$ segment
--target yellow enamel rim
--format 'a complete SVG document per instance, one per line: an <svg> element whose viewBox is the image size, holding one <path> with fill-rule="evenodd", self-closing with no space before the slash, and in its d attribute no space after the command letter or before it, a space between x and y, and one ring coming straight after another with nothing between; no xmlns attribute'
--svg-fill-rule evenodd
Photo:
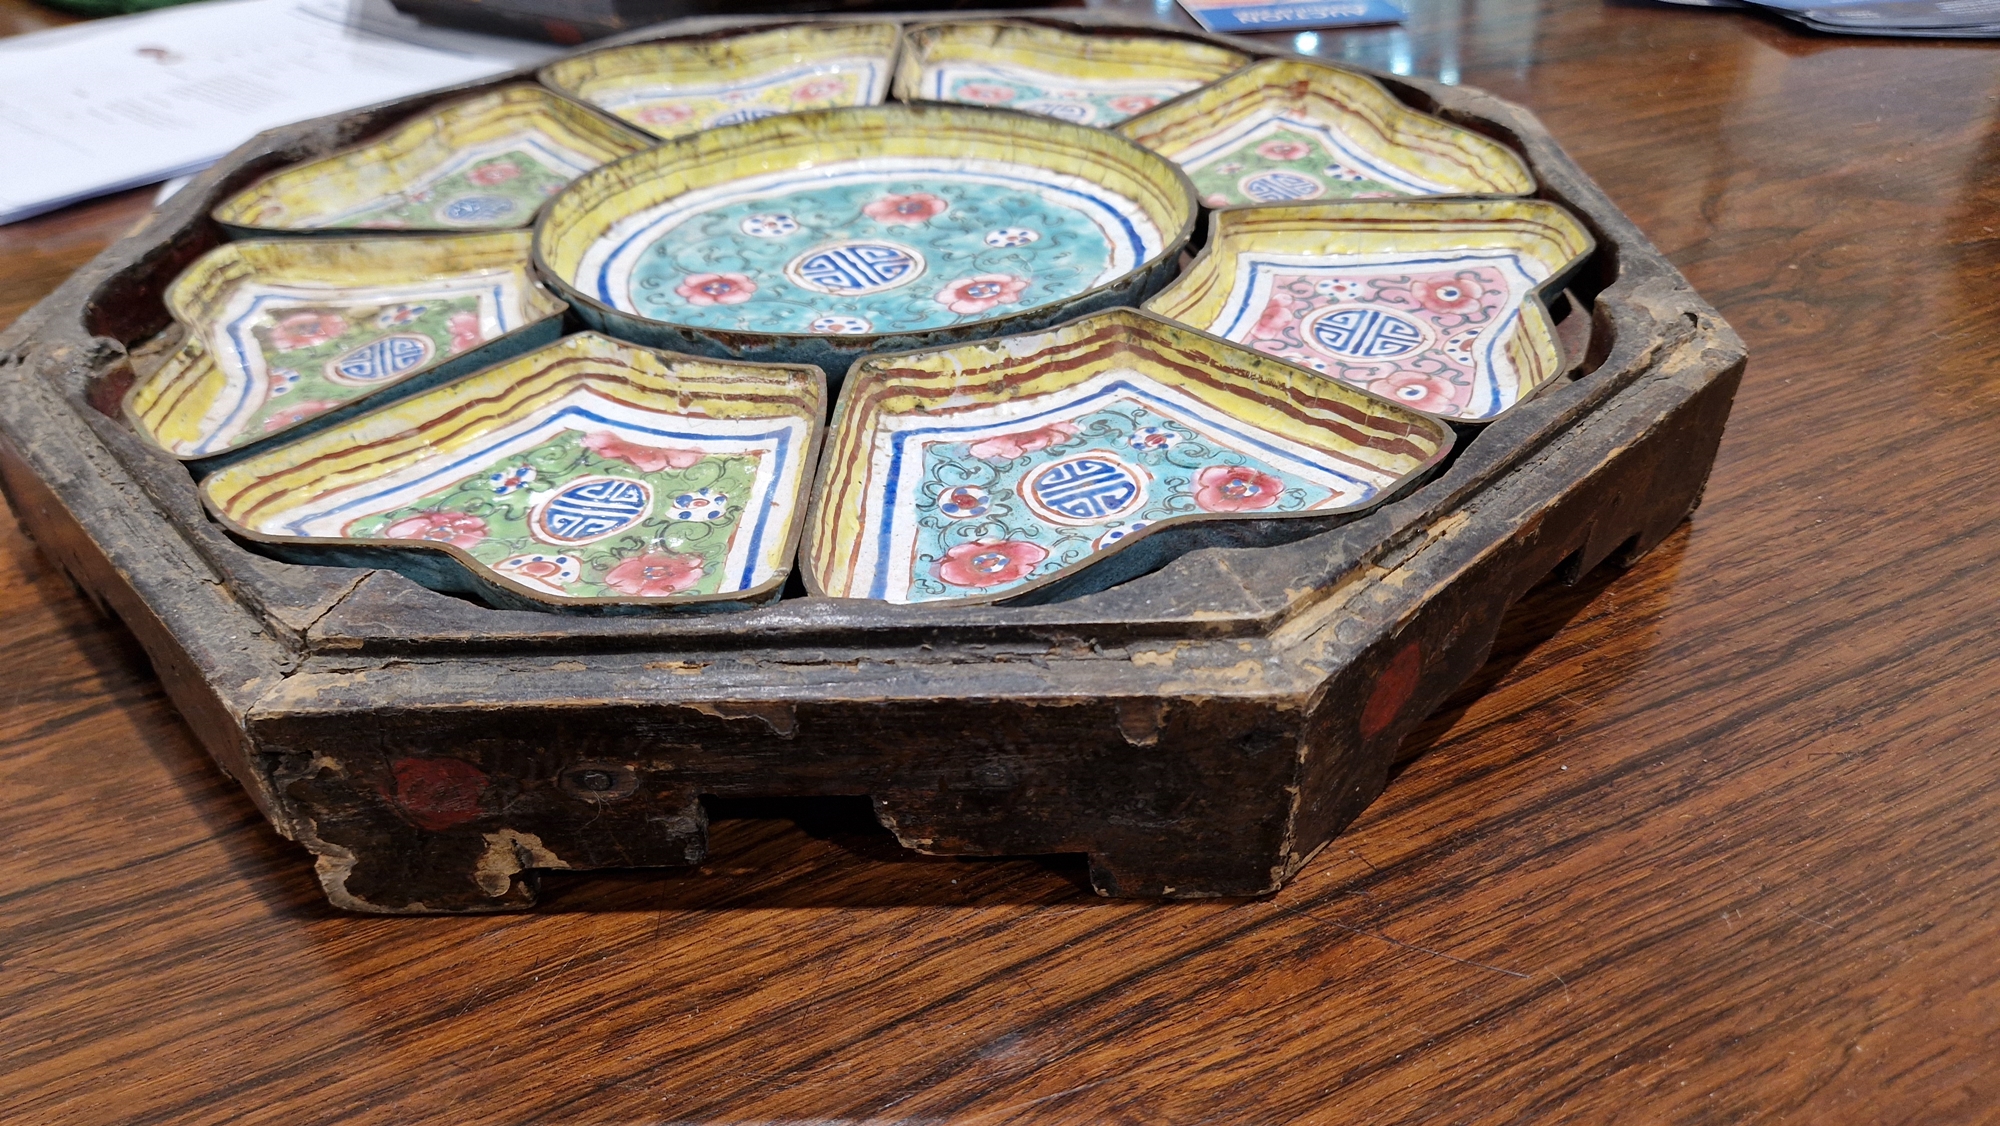
<svg viewBox="0 0 2000 1126"><path fill-rule="evenodd" d="M904 31L905 46L897 67L894 96L907 101L927 100L921 89L926 69L943 62L997 63L1055 75L1080 72L1097 79L1191 81L1206 84L1237 70L1254 57L1246 53L1201 41L1148 32L1142 28L1108 27L1086 33L1021 21L974 21L913 25Z"/></svg>

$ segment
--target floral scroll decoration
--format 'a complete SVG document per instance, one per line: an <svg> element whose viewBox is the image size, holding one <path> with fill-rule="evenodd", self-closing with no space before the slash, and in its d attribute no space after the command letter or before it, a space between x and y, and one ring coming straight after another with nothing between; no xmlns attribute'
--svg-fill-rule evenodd
<svg viewBox="0 0 2000 1126"><path fill-rule="evenodd" d="M913 601L992 593L1061 571L1124 540L1156 522L1183 515L1296 511L1324 502L1331 494L1326 488L1302 481L1135 401L1117 401L1069 420L1057 420L972 440L928 445L918 505L915 569L909 593Z"/></svg>
<svg viewBox="0 0 2000 1126"><path fill-rule="evenodd" d="M497 573L539 592L566 596L651 598L727 591L728 555L756 477L758 457L753 454L717 454L638 441L608 431L566 432L532 449L507 455L411 505L357 519L342 534L359 539L425 541L459 547Z"/></svg>

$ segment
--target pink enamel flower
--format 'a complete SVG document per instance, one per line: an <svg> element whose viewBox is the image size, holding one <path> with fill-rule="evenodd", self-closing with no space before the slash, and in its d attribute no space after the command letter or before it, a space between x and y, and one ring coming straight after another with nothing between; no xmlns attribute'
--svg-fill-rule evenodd
<svg viewBox="0 0 2000 1126"><path fill-rule="evenodd" d="M314 400L299 403L270 415L263 421L262 426L265 431L274 431L308 419L340 405L339 401Z"/></svg>
<svg viewBox="0 0 2000 1126"><path fill-rule="evenodd" d="M1035 429L983 439L972 443L968 449L971 456L984 459L1012 460L1026 453L1046 448L1076 435L1078 429L1073 423L1059 421Z"/></svg>
<svg viewBox="0 0 2000 1126"><path fill-rule="evenodd" d="M479 165L470 170L467 177L474 183L488 186L503 183L517 178L522 174L519 166L510 161L498 160Z"/></svg>
<svg viewBox="0 0 2000 1126"><path fill-rule="evenodd" d="M1407 372L1392 375L1369 384L1370 390L1415 409L1450 415L1458 412L1469 395L1469 389L1440 377Z"/></svg>
<svg viewBox="0 0 2000 1126"><path fill-rule="evenodd" d="M936 300L957 314L970 314L984 312L998 305L1016 303L1030 283L1028 279L1002 274L984 274L950 283L936 295Z"/></svg>
<svg viewBox="0 0 2000 1126"><path fill-rule="evenodd" d="M657 447L629 441L610 431L597 431L586 434L582 440L584 446L604 458L624 461L645 472L660 472L666 469L686 469L700 462L705 455L699 450Z"/></svg>
<svg viewBox="0 0 2000 1126"><path fill-rule="evenodd" d="M928 193L889 194L864 206L863 214L880 223L912 225L922 223L946 211L949 206L948 201Z"/></svg>
<svg viewBox="0 0 2000 1126"><path fill-rule="evenodd" d="M673 594L692 587L704 577L703 560L698 556L658 552L648 552L623 560L606 574L605 584L626 594L641 597L655 597Z"/></svg>
<svg viewBox="0 0 2000 1126"><path fill-rule="evenodd" d="M1256 151L1265 158L1276 161L1294 161L1309 155L1311 151L1308 145L1296 142L1273 140L1259 145Z"/></svg>
<svg viewBox="0 0 2000 1126"><path fill-rule="evenodd" d="M449 318L447 326L451 336L451 352L455 354L477 346L482 342L482 335L477 315L469 311L462 311Z"/></svg>
<svg viewBox="0 0 2000 1126"><path fill-rule="evenodd" d="M313 347L338 337L346 332L349 326L343 317L330 313L297 312L279 319L270 330L270 338L273 345L281 351Z"/></svg>
<svg viewBox="0 0 2000 1126"><path fill-rule="evenodd" d="M1293 309L1296 299L1291 293L1280 290L1272 293L1269 302L1250 332L1250 336L1255 339L1269 339L1279 337L1295 320Z"/></svg>
<svg viewBox="0 0 2000 1126"><path fill-rule="evenodd" d="M1038 545L1023 541L975 541L956 545L935 566L936 576L944 582L960 587L985 588L1012 582L1027 576L1049 553Z"/></svg>
<svg viewBox="0 0 2000 1126"><path fill-rule="evenodd" d="M756 283L741 273L698 273L687 276L676 288L676 293L691 304L699 306L739 304L749 300L757 289Z"/></svg>
<svg viewBox="0 0 2000 1126"><path fill-rule="evenodd" d="M992 104L1004 103L1015 98L1019 92L1015 88L1004 84L980 83L968 83L958 88L957 97L965 101Z"/></svg>
<svg viewBox="0 0 2000 1126"><path fill-rule="evenodd" d="M1234 512L1267 508L1276 503L1285 489L1282 480L1246 466L1212 466L1202 470L1196 477L1196 503L1205 510L1213 512Z"/></svg>
<svg viewBox="0 0 2000 1126"><path fill-rule="evenodd" d="M483 519L463 512L438 511L417 514L392 523L383 530L382 535L390 539L420 540L450 544L469 549L487 537L488 527Z"/></svg>
<svg viewBox="0 0 2000 1126"><path fill-rule="evenodd" d="M1133 94L1119 96L1109 100L1108 104L1110 108L1122 114L1133 115L1143 112L1159 104L1160 98L1148 95Z"/></svg>
<svg viewBox="0 0 2000 1126"><path fill-rule="evenodd" d="M1477 282L1453 275L1438 275L1415 279L1411 284L1411 295L1426 309L1441 313L1464 314L1477 311L1486 292Z"/></svg>
<svg viewBox="0 0 2000 1126"><path fill-rule="evenodd" d="M809 102L832 98L843 92L845 85L841 79L834 77L817 78L804 83L793 90L793 96L796 101Z"/></svg>
<svg viewBox="0 0 2000 1126"><path fill-rule="evenodd" d="M693 111L686 106L675 104L665 104L647 107L634 114L635 118L639 123L649 125L675 125L692 117Z"/></svg>

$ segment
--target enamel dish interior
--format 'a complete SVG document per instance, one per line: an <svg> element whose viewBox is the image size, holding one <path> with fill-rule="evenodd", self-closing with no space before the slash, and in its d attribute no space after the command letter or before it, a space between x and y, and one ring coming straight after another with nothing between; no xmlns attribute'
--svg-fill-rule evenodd
<svg viewBox="0 0 2000 1126"><path fill-rule="evenodd" d="M1175 254L1191 227L1194 205L1183 176L1160 158L1107 133L1018 114L945 106L889 106L788 115L698 134L631 157L587 175L556 199L538 233L537 253L549 276L586 314L609 312L608 328L669 326L697 349L741 339L753 348L775 337L874 337L956 330L1071 304L1141 275Z"/></svg>
<svg viewBox="0 0 2000 1126"><path fill-rule="evenodd" d="M205 255L179 277L166 293L167 308L186 331L185 342L160 370L134 385L125 401L127 415L136 428L179 459L214 457L319 425L361 401L419 389L556 338L565 306L543 288L529 269L529 232L509 231L429 238L250 241L226 244Z"/></svg>
<svg viewBox="0 0 2000 1126"><path fill-rule="evenodd" d="M1415 487L1444 462L1459 424L1488 422L1559 377L1564 362L1543 297L1572 277L1593 243L1573 216L1541 200L1522 157L1487 137L1406 107L1370 77L1300 59L1263 59L1196 37L1026 18L909 25L873 20L784 23L585 51L542 68L538 80L434 104L367 142L266 176L213 211L232 242L198 259L165 294L184 340L126 395L126 418L147 440L188 463L217 522L264 553L299 563L383 568L505 608L611 612L738 609L778 598L796 561L809 595L914 604L1015 603L1064 598L1124 581L1203 545L1254 546L1316 534ZM1202 201L1216 208L1201 256L1182 259Z"/></svg>
<svg viewBox="0 0 2000 1126"><path fill-rule="evenodd" d="M864 360L852 373L838 406L808 538L806 581L815 593L897 602L993 600L1017 594L1180 527L1219 520L1269 520L1359 510L1388 497L1441 459L1452 443L1450 428L1418 413L1134 310L1112 310L1037 334Z"/></svg>
<svg viewBox="0 0 2000 1126"><path fill-rule="evenodd" d="M775 594L789 572L826 408L823 376L816 369L715 362L657 353L585 332L217 472L203 481L202 495L213 513L233 531L304 562L345 562L367 559L450 589L497 591L507 604L642 605L752 601Z"/></svg>
<svg viewBox="0 0 2000 1126"><path fill-rule="evenodd" d="M544 201L581 173L646 145L649 138L538 86L517 84L440 107L374 141L267 176L214 210L217 221L245 232L321 230L480 230L529 226Z"/></svg>
<svg viewBox="0 0 2000 1126"><path fill-rule="evenodd" d="M1534 179L1519 156L1491 139L1405 107L1366 75L1298 60L1272 59L1255 64L1195 94L1118 126L1118 132L1176 161L1188 173L1205 205L1220 207L1320 198L1375 198L1453 194L1527 195L1535 191Z"/></svg>
<svg viewBox="0 0 2000 1126"><path fill-rule="evenodd" d="M1146 304L1149 310L1429 413L1465 421L1491 421L1559 375L1564 360L1543 295L1561 284L1594 248L1591 237L1566 210L1546 201L1501 199L1315 203L1217 211L1205 252L1177 281Z"/></svg>
<svg viewBox="0 0 2000 1126"><path fill-rule="evenodd" d="M959 103L1011 109L1097 127L1108 127L1215 80L1251 61L1247 54L1188 39L1118 30L1084 33L1024 22L987 21L928 25L911 29L897 75L897 94L904 99Z"/></svg>
<svg viewBox="0 0 2000 1126"><path fill-rule="evenodd" d="M562 60L545 67L539 76L549 86L598 107L659 137L669 137L801 110L879 104L887 95L901 29L893 23L795 24L718 38L677 39L609 48Z"/></svg>

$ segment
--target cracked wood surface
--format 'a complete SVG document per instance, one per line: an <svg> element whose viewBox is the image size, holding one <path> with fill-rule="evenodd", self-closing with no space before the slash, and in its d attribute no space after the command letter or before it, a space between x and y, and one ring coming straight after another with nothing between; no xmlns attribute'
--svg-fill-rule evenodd
<svg viewBox="0 0 2000 1126"><path fill-rule="evenodd" d="M715 802L701 868L548 878L539 915L451 918L356 917L328 908L301 855L210 762L124 630L106 623L10 525L0 533L0 623L15 659L0 709L0 901L0 1121L11 1123L1023 1121L1238 1122L1984 1122L2000 1104L2000 855L1992 546L2000 536L1991 436L2000 398L1988 374L1995 317L1997 57L1988 46L1819 39L1746 15L1558 0L1420 10L1407 30L1320 34L1322 53L1443 73L1527 105L1748 341L1753 356L1703 509L1634 569L1532 594L1509 619L1487 667L1402 745L1407 764L1380 799L1270 900L1173 903L1098 901L1071 861L953 861L903 853L860 804ZM0 323L10 319L145 213L143 191L0 229ZM0 30L58 21L19 0L0 0ZM540 846L511 838L493 843L496 874Z"/></svg>

